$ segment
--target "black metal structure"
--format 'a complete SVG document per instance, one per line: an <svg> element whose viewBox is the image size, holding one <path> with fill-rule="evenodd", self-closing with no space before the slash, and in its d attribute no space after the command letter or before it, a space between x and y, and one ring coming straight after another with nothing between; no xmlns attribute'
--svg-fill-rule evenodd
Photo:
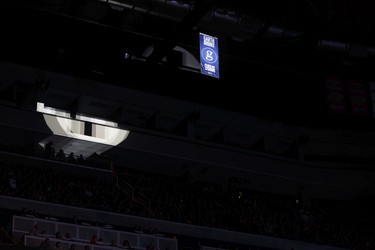
<svg viewBox="0 0 375 250"><path fill-rule="evenodd" d="M93 78L127 87L139 89L234 111L302 125L356 127L367 130L373 127L372 118L358 124L358 119L333 117L326 113L325 76L333 73L371 80L375 54L374 17L375 4L371 1L303 0L267 1L187 0L82 0L78 1L64 0L14 1L2 0L0 9L2 36L1 59ZM181 61L171 59L171 63L163 63L163 58L173 58L173 47L180 46L198 58L198 35L201 31L219 37L222 77L219 81L199 75L198 70L183 71ZM153 51L145 57L145 51L151 47Z"/></svg>

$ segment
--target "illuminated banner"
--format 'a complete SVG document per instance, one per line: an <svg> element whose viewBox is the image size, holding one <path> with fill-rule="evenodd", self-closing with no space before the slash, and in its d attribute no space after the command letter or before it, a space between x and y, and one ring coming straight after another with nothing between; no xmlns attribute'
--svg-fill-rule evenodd
<svg viewBox="0 0 375 250"><path fill-rule="evenodd" d="M207 75L214 77L219 78L219 62L218 43L218 39L215 37L210 36L202 33L200 33L200 55L201 73Z"/></svg>

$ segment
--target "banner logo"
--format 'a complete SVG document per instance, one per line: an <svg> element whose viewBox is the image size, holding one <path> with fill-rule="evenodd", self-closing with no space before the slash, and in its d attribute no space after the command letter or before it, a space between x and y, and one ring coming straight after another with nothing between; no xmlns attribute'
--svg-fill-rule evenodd
<svg viewBox="0 0 375 250"><path fill-rule="evenodd" d="M201 73L207 75L214 77L219 78L219 64L218 45L218 41L216 37L211 36L201 33L200 34L200 55Z"/></svg>

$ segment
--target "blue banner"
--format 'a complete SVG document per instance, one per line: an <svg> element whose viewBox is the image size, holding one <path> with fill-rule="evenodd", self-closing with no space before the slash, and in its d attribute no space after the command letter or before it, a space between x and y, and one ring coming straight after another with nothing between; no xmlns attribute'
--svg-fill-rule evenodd
<svg viewBox="0 0 375 250"><path fill-rule="evenodd" d="M217 37L210 36L202 33L200 33L200 57L201 73L207 75L214 77L219 78L219 58L218 45L218 41Z"/></svg>

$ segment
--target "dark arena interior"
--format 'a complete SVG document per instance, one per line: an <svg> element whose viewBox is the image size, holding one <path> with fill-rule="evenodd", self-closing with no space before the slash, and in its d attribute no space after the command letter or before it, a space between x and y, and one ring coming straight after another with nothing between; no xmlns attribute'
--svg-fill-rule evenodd
<svg viewBox="0 0 375 250"><path fill-rule="evenodd" d="M367 0L43 0L0 0L0 216L0 249L85 250L129 249L140 250L375 250L375 195L375 2ZM205 54L200 37L214 39L216 52L213 64L204 61L213 53Z"/></svg>

